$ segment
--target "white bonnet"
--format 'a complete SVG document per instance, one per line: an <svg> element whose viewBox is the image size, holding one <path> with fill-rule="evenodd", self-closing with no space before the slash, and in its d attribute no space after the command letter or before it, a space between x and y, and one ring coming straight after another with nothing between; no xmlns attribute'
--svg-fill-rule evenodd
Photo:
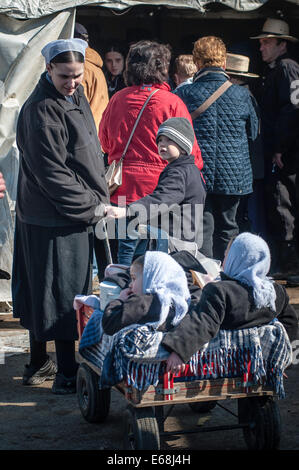
<svg viewBox="0 0 299 470"><path fill-rule="evenodd" d="M52 59L60 53L69 51L78 52L82 54L85 59L85 50L88 46L87 42L81 39L77 38L73 38L71 39L63 39L52 41L45 46L41 51L42 54L45 58L46 63L50 63Z"/></svg>

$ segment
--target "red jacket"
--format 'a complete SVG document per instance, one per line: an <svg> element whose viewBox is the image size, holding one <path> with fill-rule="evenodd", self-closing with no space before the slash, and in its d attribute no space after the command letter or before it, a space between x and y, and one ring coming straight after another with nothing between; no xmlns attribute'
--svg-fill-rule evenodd
<svg viewBox="0 0 299 470"><path fill-rule="evenodd" d="M138 85L125 88L113 95L106 109L103 114L99 129L99 137L103 151L108 154L109 165L114 160L119 160L124 149L139 112L147 97L153 89L159 88L158 92L153 95L146 107L138 124L124 159L123 168L123 182L121 186L111 197L111 202L123 204L117 197L126 196L125 204L131 203L153 192L157 184L161 172L167 164L159 155L156 143L156 134L161 123L172 117L186 117L192 124L192 120L186 106L180 98L172 93L168 84L164 83L151 86L142 86ZM195 136L194 146L192 152L195 158L195 163L201 171L203 164L200 150Z"/></svg>

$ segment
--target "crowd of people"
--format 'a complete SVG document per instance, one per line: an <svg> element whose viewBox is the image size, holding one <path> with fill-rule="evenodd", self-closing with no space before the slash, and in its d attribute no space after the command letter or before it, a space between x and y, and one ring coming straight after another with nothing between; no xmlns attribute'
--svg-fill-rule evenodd
<svg viewBox="0 0 299 470"><path fill-rule="evenodd" d="M116 45L110 45L104 55L104 64L110 99L99 128L99 136L103 151L110 165L114 160L119 161L146 90L140 93L139 102L130 103L137 98L136 91L141 83L152 85L146 91L161 87L172 95L159 92L147 107L144 116L150 123L144 133L144 126L138 126L123 164L124 177L122 186L111 196L111 203L116 204L120 196L126 196L125 203L129 204L151 193L155 187L164 164L157 152L155 137L159 124L171 116L187 116L181 111L169 108L169 100L175 103L174 95L179 97L186 107L192 121L199 150L193 149L194 159L203 158L204 166L199 166L205 179L207 195L204 212L203 239L202 252L207 256L223 260L224 250L230 238L240 231L249 230L262 236L270 245L272 259L271 272L274 278L288 278L290 285L299 284L298 237L297 209L298 205L298 131L298 105L291 100L292 84L299 77L299 65L288 55L288 44L299 42L296 38L290 35L288 24L282 19L267 19L260 34L249 39L259 41L261 57L265 66L262 76L249 71L249 58L243 55L228 53L222 39L215 37L202 38L195 43L192 55L184 54L173 59L172 72L169 76L170 56L169 47L150 41L143 41L126 55L122 48ZM114 257L121 263L128 263L136 241L127 239L112 243ZM104 274L99 260L103 257L104 247L96 241L99 278ZM222 84L224 88L213 104L204 103ZM112 94L123 88L127 89L111 100ZM75 34L78 38L82 25L77 25ZM227 81L236 85L226 91ZM161 109L161 100L166 105L167 114ZM141 63L146 63L147 70L141 70ZM156 51L144 54L145 49ZM158 71L164 67L164 76ZM141 176L146 171L147 176L145 180ZM116 108L119 118L115 121ZM120 83L113 88L112 83ZM192 115L198 107L197 115Z"/></svg>
<svg viewBox="0 0 299 470"><path fill-rule="evenodd" d="M102 58L90 47L87 29L77 22L73 39L52 41L42 49L46 68L33 92L22 107L17 124L17 143L20 154L20 163L16 209L16 226L12 286L14 315L30 333L30 363L24 368L23 385L32 385L54 378L52 390L55 394L74 393L76 384L75 342L77 338L76 318L72 303L76 294L91 294L93 257L95 251L100 279L108 262L106 255L107 239L99 240L94 236L95 225L105 215L116 220L116 238L109 241L114 261L129 267L132 263L138 238L127 230L124 237L119 231L119 221L124 218L128 227L138 204L145 208L146 217L140 223L151 224L150 206L163 205L191 206L191 223L196 205L202 206L200 253L223 263L229 243L243 228L244 220L249 224L245 231L261 236L251 240L255 257L243 262L248 272L265 257L265 266L248 282L259 299L258 288L264 292L263 301L253 305L248 301L249 291L233 288L234 294L244 298L244 304L256 319L258 309L267 307L273 313L279 303L279 314L289 305L284 290L275 289L266 276L289 278L289 283L299 284L298 239L298 140L299 108L291 99L292 81L299 79L299 64L287 56L288 41L299 41L290 35L287 22L268 18L259 35L251 39L260 41L260 49L266 68L261 95L253 96L249 81L260 78L249 71L249 60L246 56L228 53L224 42L217 36L202 37L195 42L192 56L186 54L175 58L173 78L169 76L171 49L155 41L143 40L131 45L127 55L116 43L110 45ZM186 352L190 331L207 327L198 322L199 306L178 329L181 340L171 330L164 341L172 353L168 365L173 370L181 367L182 358L188 359L190 351ZM105 176L105 167L122 160L122 183L110 193ZM215 287L209 287L205 299L211 305L224 294L221 282ZM47 341L55 341L57 364L47 356ZM225 318L222 302L215 323L215 333ZM238 282L242 279L241 270L227 270L226 274ZM257 241L261 238L270 246L272 262L264 244L259 248ZM0 178L0 198L6 184ZM194 341L193 349L202 343ZM234 256L238 258L236 242Z"/></svg>

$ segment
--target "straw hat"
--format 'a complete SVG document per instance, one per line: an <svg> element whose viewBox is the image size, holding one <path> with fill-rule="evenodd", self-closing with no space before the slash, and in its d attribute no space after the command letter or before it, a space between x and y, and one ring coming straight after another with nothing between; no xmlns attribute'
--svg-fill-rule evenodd
<svg viewBox="0 0 299 470"><path fill-rule="evenodd" d="M264 24L260 35L250 38L250 39L273 38L284 39L291 42L298 42L298 39L289 35L289 26L284 20L274 19L268 18Z"/></svg>
<svg viewBox="0 0 299 470"><path fill-rule="evenodd" d="M248 72L249 68L249 63L250 61L248 57L243 55L239 55L230 53L227 53L226 58L226 72L230 75L242 76L250 78L257 78L260 76L259 75L251 73Z"/></svg>

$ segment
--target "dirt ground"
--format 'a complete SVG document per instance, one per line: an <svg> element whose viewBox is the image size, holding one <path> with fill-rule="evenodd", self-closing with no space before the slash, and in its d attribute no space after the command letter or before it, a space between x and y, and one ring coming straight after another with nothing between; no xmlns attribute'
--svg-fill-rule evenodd
<svg viewBox="0 0 299 470"><path fill-rule="evenodd" d="M128 403L119 392L113 390L109 416L106 422L101 424L91 424L85 421L78 406L76 395L56 396L51 393L52 382L46 382L40 386L26 387L21 384L24 364L28 362L29 356L26 351L10 355L0 362L0 450L31 450L65 450L112 451L111 455L122 448L123 436L122 417ZM247 450L241 429L224 431L206 432L161 438L161 451L180 451L227 450L236 451ZM299 451L299 395L298 391L299 375L299 364L291 367L287 372L288 377L285 381L286 398L278 401L282 422L282 429L280 449L287 451ZM166 422L165 431L194 428L201 429L202 425L215 426L229 423L237 424L237 417L217 406L210 414L200 415L193 412L188 405L176 405ZM27 334L11 314L0 315L0 336ZM289 289L293 305L299 309L299 289ZM222 405L232 412L236 413L236 400L226 400ZM49 355L55 358L53 343L48 343ZM299 351L295 354L299 361Z"/></svg>

